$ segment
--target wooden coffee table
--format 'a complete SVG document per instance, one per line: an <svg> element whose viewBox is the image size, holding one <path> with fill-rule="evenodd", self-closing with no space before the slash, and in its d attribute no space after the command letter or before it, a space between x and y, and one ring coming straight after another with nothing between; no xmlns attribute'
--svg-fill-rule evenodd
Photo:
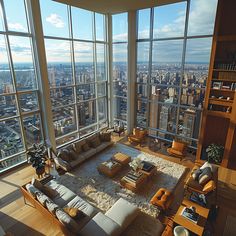
<svg viewBox="0 0 236 236"><path fill-rule="evenodd" d="M173 221L177 224L182 226L189 230L197 235L201 236L203 233L205 225L206 224L209 212L209 209L203 207L195 203L188 200L184 199L175 216ZM192 206L196 208L196 212L199 214L199 218L197 223L195 223L181 215L185 207L190 207Z"/></svg>

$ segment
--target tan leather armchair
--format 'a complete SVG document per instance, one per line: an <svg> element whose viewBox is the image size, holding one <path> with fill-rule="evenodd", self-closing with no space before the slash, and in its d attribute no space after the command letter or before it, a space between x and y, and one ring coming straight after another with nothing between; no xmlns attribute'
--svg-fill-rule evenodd
<svg viewBox="0 0 236 236"><path fill-rule="evenodd" d="M186 147L186 143L180 141L174 140L173 139L172 146L172 147L167 149L167 152L171 155L175 156L181 159L185 156Z"/></svg>
<svg viewBox="0 0 236 236"><path fill-rule="evenodd" d="M136 127L138 128L134 128L133 130L133 134L132 134L128 136L128 140L131 144L132 142L139 143L141 145L144 140L145 137L147 133L146 130Z"/></svg>

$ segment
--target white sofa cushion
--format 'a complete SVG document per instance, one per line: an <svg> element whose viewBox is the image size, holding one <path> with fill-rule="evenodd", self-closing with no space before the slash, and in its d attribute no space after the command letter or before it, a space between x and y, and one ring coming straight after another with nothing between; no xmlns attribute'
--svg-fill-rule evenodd
<svg viewBox="0 0 236 236"><path fill-rule="evenodd" d="M48 183L47 184L48 186L57 191L58 194L51 200L55 201L53 202L58 205L62 208L69 202L78 195L76 195L76 194L66 187L62 185L57 183L56 181L52 180Z"/></svg>
<svg viewBox="0 0 236 236"><path fill-rule="evenodd" d="M41 192L41 191L31 184L28 184L25 186L28 192L35 198L36 198L36 194L37 192Z"/></svg>
<svg viewBox="0 0 236 236"><path fill-rule="evenodd" d="M59 207L59 206L52 201L53 200L47 199L46 198L45 204L48 210L55 215L56 211Z"/></svg>
<svg viewBox="0 0 236 236"><path fill-rule="evenodd" d="M116 236L120 235L121 231L121 227L118 224L108 217L100 212L94 216L85 226L80 232L80 235L85 236L90 236L94 235L99 236Z"/></svg>
<svg viewBox="0 0 236 236"><path fill-rule="evenodd" d="M77 196L71 200L67 205L68 207L77 208L83 212L85 214L91 218L96 214L97 214L98 210L91 205L87 202L82 199L81 197Z"/></svg>
<svg viewBox="0 0 236 236"><path fill-rule="evenodd" d="M48 196L41 192L37 192L36 195L37 200L44 206L46 206L46 201L49 200L50 201L51 200Z"/></svg>
<svg viewBox="0 0 236 236"><path fill-rule="evenodd" d="M122 230L124 230L137 216L139 212L139 208L134 205L130 203L122 198L120 198L106 213L105 215L112 219L114 221L121 226Z"/></svg>

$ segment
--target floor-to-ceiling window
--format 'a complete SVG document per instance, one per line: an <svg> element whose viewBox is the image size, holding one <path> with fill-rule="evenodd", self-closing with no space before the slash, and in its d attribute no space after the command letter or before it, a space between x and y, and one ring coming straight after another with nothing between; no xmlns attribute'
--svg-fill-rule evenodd
<svg viewBox="0 0 236 236"><path fill-rule="evenodd" d="M137 103L137 114L136 125L143 127L148 128L149 135L165 140L171 141L176 137L188 142L189 146L196 148L203 104L209 63L217 0L208 1L196 0L190 0L173 4L165 5L149 9L139 10L137 16L138 25L137 38L137 81L136 89L138 98Z"/></svg>
<svg viewBox="0 0 236 236"><path fill-rule="evenodd" d="M122 124L126 126L127 122L127 91L128 81L127 74L128 64L127 60L128 48L128 13L122 13L120 14L116 14L112 16L112 55L113 61L112 66L113 96L113 110L114 124Z"/></svg>
<svg viewBox="0 0 236 236"><path fill-rule="evenodd" d="M34 56L32 48L32 36L27 14L26 9L26 2L23 0L5 0L0 2L0 29L0 172L7 170L26 161L26 151L31 147L33 143L40 143L43 137L41 120L39 96L38 90L37 75L34 60Z"/></svg>
<svg viewBox="0 0 236 236"><path fill-rule="evenodd" d="M47 62L53 117L53 122L57 146L76 138L81 137L107 125L107 76L106 55L107 49L105 15L96 13L56 2L47 0L41 0L41 11L45 43Z"/></svg>

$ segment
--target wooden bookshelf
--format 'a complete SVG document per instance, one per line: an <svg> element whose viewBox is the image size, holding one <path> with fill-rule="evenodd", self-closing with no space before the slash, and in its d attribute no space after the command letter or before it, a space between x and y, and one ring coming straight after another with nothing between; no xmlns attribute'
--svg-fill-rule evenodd
<svg viewBox="0 0 236 236"><path fill-rule="evenodd" d="M197 155L197 161L201 162L206 159L206 149L209 144L214 143L224 146L224 153L221 165L228 168L235 168L236 164L236 96L235 92L236 88L236 28L232 26L232 22L236 22L236 16L235 12L236 6L236 0L223 1L225 0L219 0L217 9L216 20L213 38L211 55L208 78L206 88L205 103L204 101L202 120L198 146Z"/></svg>

